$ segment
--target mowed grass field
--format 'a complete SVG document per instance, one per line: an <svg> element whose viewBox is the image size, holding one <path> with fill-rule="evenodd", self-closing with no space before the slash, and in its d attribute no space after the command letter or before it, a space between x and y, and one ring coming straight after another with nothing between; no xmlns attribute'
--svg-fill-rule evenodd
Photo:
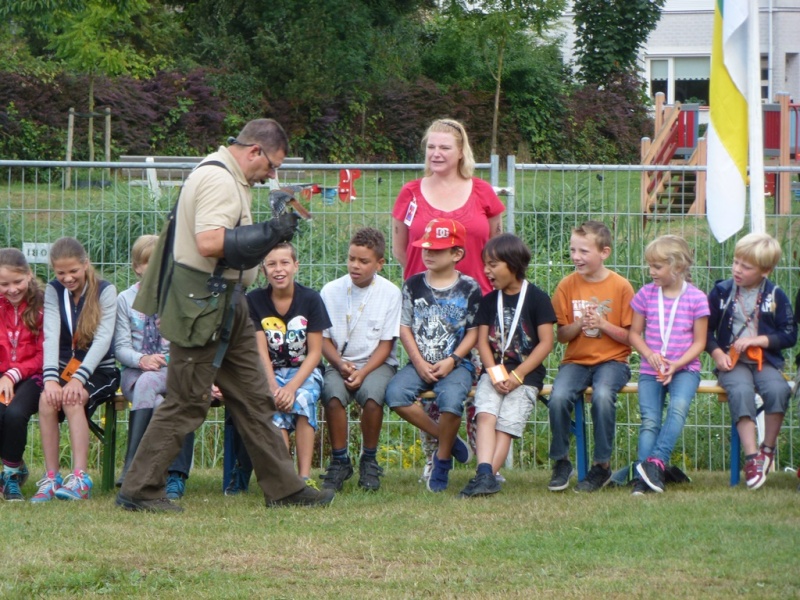
<svg viewBox="0 0 800 600"><path fill-rule="evenodd" d="M797 478L788 473L774 473L760 491L729 487L727 473L692 472L693 483L669 488L666 493L632 497L626 488L609 488L591 495L547 492L548 472L510 470L501 494L464 501L455 496L473 472L461 467L453 472L450 489L442 494L427 493L414 470L390 470L377 493L360 492L352 478L328 509L268 509L254 482L249 493L232 498L221 495L219 470L195 470L189 481L182 515L129 513L115 507L112 494L98 494L88 502L0 503L0 550L5 559L0 580L1 598L547 598L800 598L797 557L800 534L800 493L796 492Z"/></svg>

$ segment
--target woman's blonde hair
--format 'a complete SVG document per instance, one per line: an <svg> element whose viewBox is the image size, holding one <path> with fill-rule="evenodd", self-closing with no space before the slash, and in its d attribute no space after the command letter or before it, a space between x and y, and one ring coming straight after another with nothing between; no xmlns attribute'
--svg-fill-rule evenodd
<svg viewBox="0 0 800 600"><path fill-rule="evenodd" d="M34 335L38 335L40 331L40 320L39 316L42 311L43 305L43 293L23 253L15 248L4 248L0 250L0 267L4 267L14 272L24 275L30 276L27 291L25 295L26 307L23 311L22 316L22 320L26 328Z"/></svg>
<svg viewBox="0 0 800 600"><path fill-rule="evenodd" d="M687 242L681 237L674 235L663 235L650 242L645 249L645 260L649 263L661 262L669 265L673 273L683 275L686 280L690 281L690 275L689 271L694 262L691 250Z"/></svg>
<svg viewBox="0 0 800 600"><path fill-rule="evenodd" d="M425 134L422 141L422 148L424 153L431 133L448 133L454 136L455 142L462 154L459 164L459 173L462 178L467 179L472 178L475 167L475 161L466 130L462 123L453 119L437 119L430 125ZM425 176L429 176L432 174L426 152L425 169Z"/></svg>
<svg viewBox="0 0 800 600"><path fill-rule="evenodd" d="M50 263L55 268L55 262L64 259L75 259L86 266L86 281L87 285L83 308L77 322L76 329L76 347L83 349L88 349L93 341L97 329L101 320L101 310L98 291L99 287L99 280L84 247L77 239L70 237L62 237L52 244L50 251Z"/></svg>

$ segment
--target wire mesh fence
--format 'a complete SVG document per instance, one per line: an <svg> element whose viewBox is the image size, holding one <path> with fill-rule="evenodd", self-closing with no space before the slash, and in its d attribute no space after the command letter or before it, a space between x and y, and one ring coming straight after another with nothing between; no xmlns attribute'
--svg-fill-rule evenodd
<svg viewBox="0 0 800 600"><path fill-rule="evenodd" d="M495 184L507 206L505 227L525 240L534 254L527 278L551 295L560 279L572 271L568 248L571 229L589 218L606 222L614 234L614 249L606 264L630 280L635 290L650 281L643 256L646 244L667 232L684 237L695 251L694 284L708 292L715 281L729 276L736 237L720 244L710 235L705 216L672 211L686 201L666 195L655 212L641 202L642 167L611 165L551 165L517 164L510 158L502 170L498 161L479 165L475 174ZM53 277L47 259L48 244L67 234L83 242L96 269L121 291L136 281L130 265L130 247L140 234L157 233L180 191L180 185L196 162L150 164L151 172L144 171L142 163L75 163L32 161L0 161L0 197L4 210L0 215L0 243L22 249L43 282ZM422 164L288 164L280 172L281 183L306 188L312 183L320 193L300 194L301 202L314 214L295 239L300 261L298 281L315 289L346 273L348 241L357 228L371 225L385 232L390 247L391 208L402 185L423 175ZM726 408L712 395L697 395L673 459L686 468L727 469L729 465L729 421ZM767 232L779 240L785 253L772 277L793 299L798 287L798 202L792 202L791 214L775 214L775 200L767 196ZM418 431L387 411L381 441L381 461L387 467L418 467L425 463ZM526 468L548 468L549 431L546 407L538 404L523 437L513 446L513 466ZM636 396L619 396L615 465L635 460L639 421L638 402ZM222 409L212 409L198 436L195 461L206 466L222 465ZM791 407L781 433L778 458L780 466L794 466L800 461L795 407ZM254 188L254 217L258 220L269 218L268 186ZM352 194L341 200L338 192L341 170L359 171ZM402 270L388 251L382 274L400 286ZM564 347L557 347L548 359L548 382L555 375ZM360 441L356 413L352 413L351 442L355 451ZM325 461L324 422L320 423L318 465ZM37 428L31 428L30 459L39 451ZM702 379L714 379L709 358L704 355ZM787 352L787 376L794 373L794 350ZM635 353L630 360L635 380L639 357ZM792 180L797 182L800 168L791 168ZM670 166L672 172L690 169Z"/></svg>

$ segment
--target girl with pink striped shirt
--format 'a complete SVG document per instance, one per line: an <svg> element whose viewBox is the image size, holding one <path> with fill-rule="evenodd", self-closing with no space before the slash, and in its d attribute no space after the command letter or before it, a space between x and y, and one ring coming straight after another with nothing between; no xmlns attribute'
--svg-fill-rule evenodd
<svg viewBox="0 0 800 600"><path fill-rule="evenodd" d="M705 347L709 312L707 296L690 283L690 268L693 262L692 254L686 240L674 235L664 235L654 240L645 248L645 256L653 282L645 285L637 292L631 303L634 313L629 339L632 346L642 357L638 387L642 423L640 428L637 471L639 478L634 481L633 494L640 495L652 491L660 493L664 491L666 466L683 428L690 406L700 382L700 362L698 357ZM670 398L665 417L662 421L667 394Z"/></svg>

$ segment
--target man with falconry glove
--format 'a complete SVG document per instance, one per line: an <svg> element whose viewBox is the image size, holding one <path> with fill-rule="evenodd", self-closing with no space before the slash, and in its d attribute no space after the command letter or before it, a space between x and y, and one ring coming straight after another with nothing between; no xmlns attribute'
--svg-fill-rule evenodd
<svg viewBox="0 0 800 600"><path fill-rule="evenodd" d="M330 490L318 491L305 485L296 472L280 432L271 420L276 408L257 349L255 333L243 291L255 280L258 265L277 243L292 240L299 218L291 212L261 223L252 223L252 185L275 176L288 151L288 139L282 127L272 119L257 119L247 123L237 137L204 159L187 179L153 255L133 307L148 315L158 313L160 332L172 342L165 401L154 414L115 502L124 509L154 512L177 512L183 509L165 498L166 470L180 450L184 436L202 425L212 401L211 386L217 384L248 452L268 506L329 504L334 497Z"/></svg>

